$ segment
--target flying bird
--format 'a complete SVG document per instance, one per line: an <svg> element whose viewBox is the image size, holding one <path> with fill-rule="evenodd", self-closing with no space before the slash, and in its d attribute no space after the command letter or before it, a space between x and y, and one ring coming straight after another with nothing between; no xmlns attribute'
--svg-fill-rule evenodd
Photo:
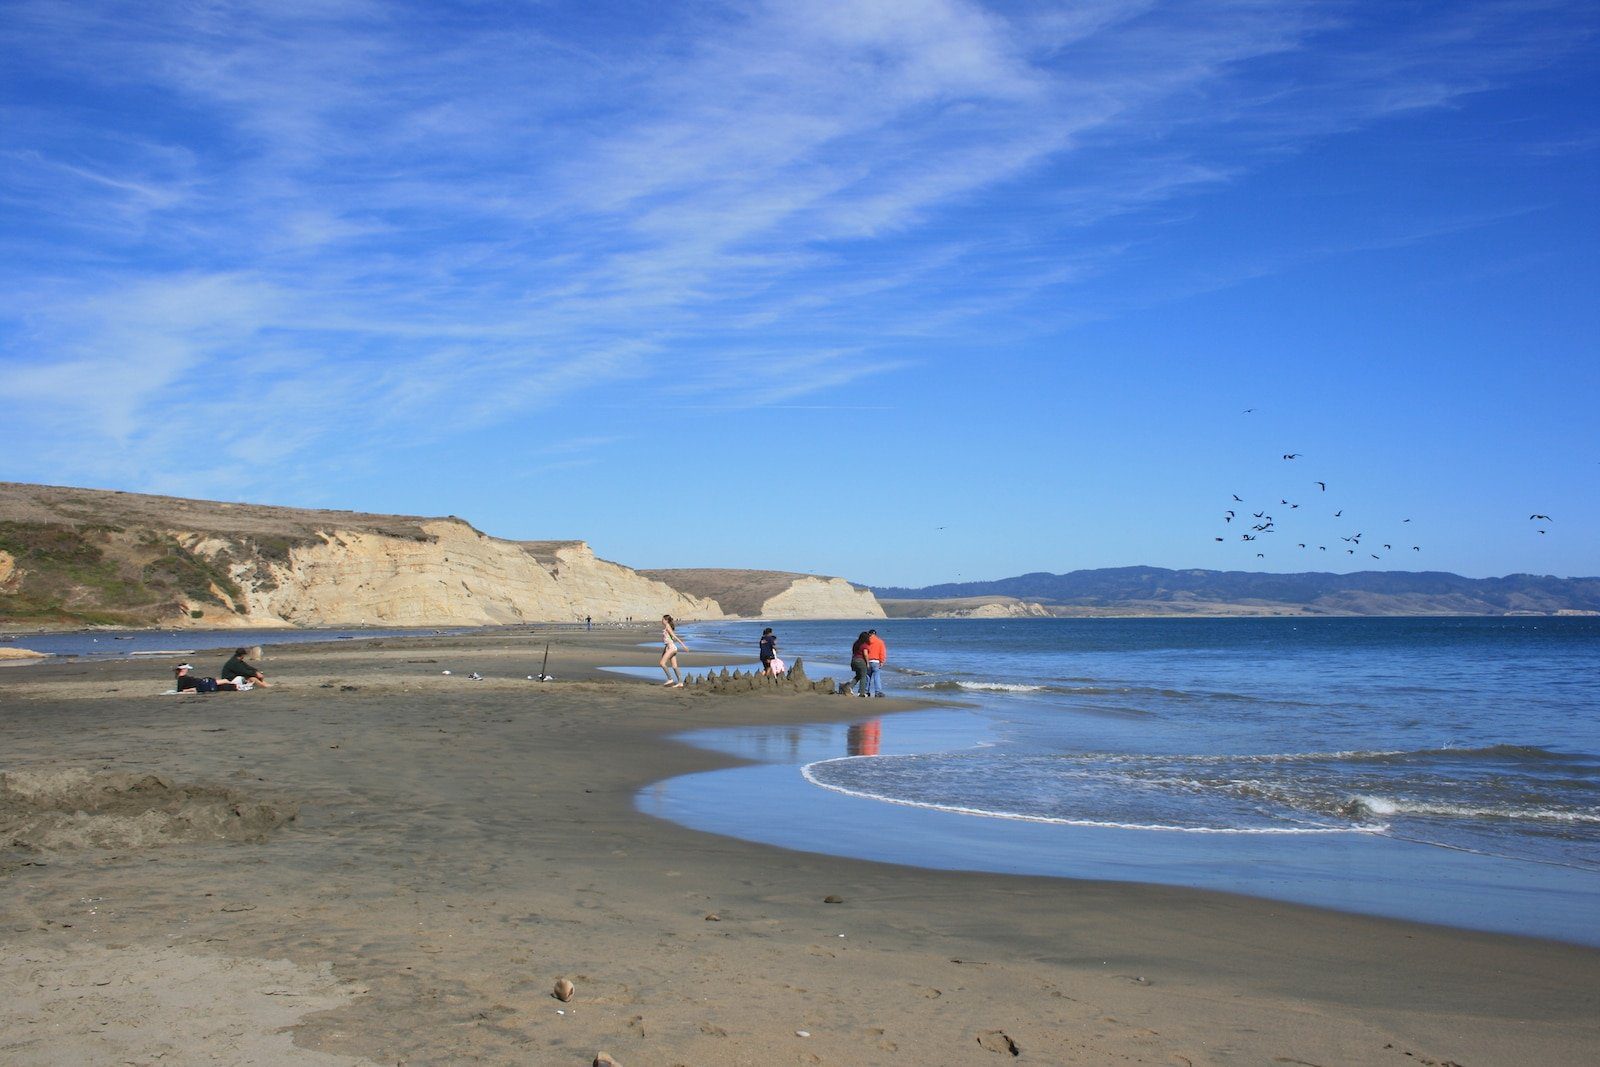
<svg viewBox="0 0 1600 1067"><path fill-rule="evenodd" d="M1408 523L1412 521L1410 518L1407 518L1402 520L1403 523Z"/></svg>
<svg viewBox="0 0 1600 1067"><path fill-rule="evenodd" d="M1388 544L1384 544L1383 547L1387 550L1391 550L1392 546Z"/></svg>
<svg viewBox="0 0 1600 1067"><path fill-rule="evenodd" d="M1535 520L1553 521L1548 515L1534 514L1529 516L1530 521Z"/></svg>
<svg viewBox="0 0 1600 1067"><path fill-rule="evenodd" d="M1337 518L1342 516L1342 509L1335 512L1333 516Z"/></svg>
<svg viewBox="0 0 1600 1067"><path fill-rule="evenodd" d="M1225 539L1221 537L1214 537L1214 541L1219 542L1221 542Z"/></svg>
<svg viewBox="0 0 1600 1067"><path fill-rule="evenodd" d="M1318 484L1321 491L1326 492L1326 486L1325 482L1321 481L1316 481L1316 484Z"/></svg>
<svg viewBox="0 0 1600 1067"><path fill-rule="evenodd" d="M1242 502L1242 498L1239 497L1235 494L1231 494L1234 502Z"/></svg>
<svg viewBox="0 0 1600 1067"><path fill-rule="evenodd" d="M1259 551L1256 555L1256 558L1264 558L1264 553L1259 553Z"/></svg>
<svg viewBox="0 0 1600 1067"><path fill-rule="evenodd" d="M1303 543L1298 544L1298 548L1304 549L1308 546L1307 545Z"/></svg>
<svg viewBox="0 0 1600 1067"><path fill-rule="evenodd" d="M1326 546L1323 546L1319 545L1318 548L1322 551L1327 551Z"/></svg>
<svg viewBox="0 0 1600 1067"><path fill-rule="evenodd" d="M1299 458L1301 458L1303 454L1294 453L1296 454L1284 454L1283 457L1284 460L1293 460Z"/></svg>
<svg viewBox="0 0 1600 1067"><path fill-rule="evenodd" d="M1376 559L1380 559L1379 555L1373 554L1372 553L1371 558Z"/></svg>
<svg viewBox="0 0 1600 1067"><path fill-rule="evenodd" d="M1416 551L1420 551L1420 546L1412 546L1412 550Z"/></svg>

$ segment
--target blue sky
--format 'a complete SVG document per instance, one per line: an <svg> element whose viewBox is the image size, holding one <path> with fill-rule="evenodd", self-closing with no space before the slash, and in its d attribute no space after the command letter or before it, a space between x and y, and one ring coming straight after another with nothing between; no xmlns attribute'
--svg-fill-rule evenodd
<svg viewBox="0 0 1600 1067"><path fill-rule="evenodd" d="M0 479L407 514L457 514L501 538L587 538L603 556L636 566L743 566L823 572L879 584L919 584L1106 565L1600 575L1600 274L1595 190L1600 187L1599 15L1587 2L1090 1L1076 4L897 2L704 4L295 2L185 4L5 2L0 178ZM1246 544L1221 517L1236 493L1274 517L1277 532ZM1355 531L1384 558L1339 551Z"/></svg>

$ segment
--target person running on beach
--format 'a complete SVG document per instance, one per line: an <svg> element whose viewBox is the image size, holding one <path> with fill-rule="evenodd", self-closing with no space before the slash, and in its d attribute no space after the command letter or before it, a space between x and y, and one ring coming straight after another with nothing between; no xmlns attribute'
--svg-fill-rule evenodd
<svg viewBox="0 0 1600 1067"><path fill-rule="evenodd" d="M244 660L249 650L241 647L236 650L234 655L224 664L221 674L224 679L236 681L240 679L255 686L268 687L268 683L258 668Z"/></svg>
<svg viewBox="0 0 1600 1067"><path fill-rule="evenodd" d="M662 615L663 652L659 661L667 680L662 684L669 687L683 687L683 682L677 661L677 655L680 650L687 651L687 645L675 632L675 621L671 615Z"/></svg>
<svg viewBox="0 0 1600 1067"><path fill-rule="evenodd" d="M772 628L767 626L764 630L759 643L759 656L764 674L773 675L781 672L782 668L781 661L777 657L777 639Z"/></svg>
<svg viewBox="0 0 1600 1067"><path fill-rule="evenodd" d="M882 667L887 661L886 645L873 628L867 632L866 658L867 662L867 681L873 697L884 697L882 689ZM867 695L864 691L862 695Z"/></svg>
<svg viewBox="0 0 1600 1067"><path fill-rule="evenodd" d="M854 675L853 683L859 697L869 697L867 653L870 635L867 631L862 631L852 646L850 665Z"/></svg>

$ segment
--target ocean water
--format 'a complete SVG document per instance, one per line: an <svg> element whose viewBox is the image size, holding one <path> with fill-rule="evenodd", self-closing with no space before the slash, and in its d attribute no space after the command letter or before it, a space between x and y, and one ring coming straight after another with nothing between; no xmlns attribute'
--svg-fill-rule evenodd
<svg viewBox="0 0 1600 1067"><path fill-rule="evenodd" d="M1427 619L894 620L873 622L890 647L889 691L939 701L935 710L881 716L864 700L858 723L702 732L687 741L757 760L757 765L662 782L639 797L641 810L703 829L803 849L928 866L1192 885L1386 915L1600 944L1600 618ZM803 656L811 676L838 673L861 623L775 623L785 657ZM694 627L690 643L751 658L761 625L733 623Z"/></svg>
<svg viewBox="0 0 1600 1067"><path fill-rule="evenodd" d="M116 631L103 629L36 633L8 632L0 636L0 642L64 658L93 659L175 656L186 656L200 651L260 645L269 649L273 645L462 633L463 629L328 629L145 630Z"/></svg>

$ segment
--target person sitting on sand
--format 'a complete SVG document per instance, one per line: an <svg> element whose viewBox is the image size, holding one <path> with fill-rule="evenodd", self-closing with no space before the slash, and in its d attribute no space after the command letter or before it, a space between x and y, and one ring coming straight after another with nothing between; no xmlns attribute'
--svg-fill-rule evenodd
<svg viewBox="0 0 1600 1067"><path fill-rule="evenodd" d="M660 665L666 677L665 686L682 688L684 683L677 662L677 655L680 648L687 652L687 644L675 633L675 621L671 615L663 615L662 624L663 650L660 661Z"/></svg>
<svg viewBox="0 0 1600 1067"><path fill-rule="evenodd" d="M259 669L245 660L248 649L241 647L236 650L234 655L223 665L222 678L237 681L241 679L253 686L268 687L268 683Z"/></svg>
<svg viewBox="0 0 1600 1067"><path fill-rule="evenodd" d="M187 673L193 669L191 664L184 663L174 668L175 679L174 686L177 692L193 691L201 693L224 691L239 691L241 687L230 681L220 681L211 677L196 677Z"/></svg>

